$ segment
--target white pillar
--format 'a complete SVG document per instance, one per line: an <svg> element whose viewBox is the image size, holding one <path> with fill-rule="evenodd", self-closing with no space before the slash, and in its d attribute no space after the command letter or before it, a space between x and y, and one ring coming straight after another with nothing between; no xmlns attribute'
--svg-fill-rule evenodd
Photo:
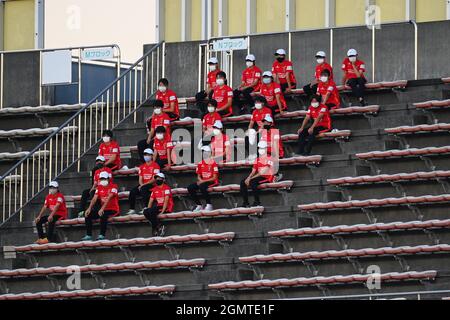
<svg viewBox="0 0 450 320"><path fill-rule="evenodd" d="M247 0L246 12L247 22L247 26L246 28L247 34L252 34L256 33L256 12L257 8L256 5L256 0Z"/></svg>
<svg viewBox="0 0 450 320"><path fill-rule="evenodd" d="M158 43L165 40L165 0L157 0L155 1L156 5L155 12L156 12L155 17L156 26L155 31L155 38L157 43Z"/></svg>
<svg viewBox="0 0 450 320"><path fill-rule="evenodd" d="M411 20L415 21L416 19L416 0L405 0L406 11L406 15L405 20L407 21L411 21Z"/></svg>
<svg viewBox="0 0 450 320"><path fill-rule="evenodd" d="M187 41L191 40L191 19L192 5L191 0L181 0L181 40L183 41Z"/></svg>
<svg viewBox="0 0 450 320"><path fill-rule="evenodd" d="M45 0L35 0L35 32L34 36L35 42L35 49L43 49L44 47L44 14Z"/></svg>
<svg viewBox="0 0 450 320"><path fill-rule="evenodd" d="M285 27L285 31L290 31L295 30L296 26L296 1L294 0L285 0L286 2Z"/></svg>
<svg viewBox="0 0 450 320"><path fill-rule="evenodd" d="M328 28L332 28L336 26L336 0L324 0L325 2L325 27Z"/></svg>
<svg viewBox="0 0 450 320"><path fill-rule="evenodd" d="M228 35L228 18L229 20L228 11L228 0L219 0L218 3L218 22L217 20L218 26L218 36L221 37Z"/></svg>
<svg viewBox="0 0 450 320"><path fill-rule="evenodd" d="M446 3L447 15L446 13L447 20L450 20L450 0L447 0Z"/></svg>

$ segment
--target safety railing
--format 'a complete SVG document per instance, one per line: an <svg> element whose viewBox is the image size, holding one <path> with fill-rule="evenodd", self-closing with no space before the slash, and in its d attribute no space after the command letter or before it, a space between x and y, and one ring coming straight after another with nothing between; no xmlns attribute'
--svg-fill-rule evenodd
<svg viewBox="0 0 450 320"><path fill-rule="evenodd" d="M76 63L77 69L76 83L67 83L67 85L77 84L78 103L82 102L82 64L99 64L112 67L116 69L116 77L120 76L121 69L124 65L121 61L121 51L119 46L115 44L109 44L107 45L88 46L45 49L37 49L14 51L4 51L0 52L0 109L4 108L4 90L5 86L4 67L5 56L23 53L39 53L39 80L38 84L39 100L39 105L43 105L44 95L44 87L53 85L47 85L43 83L43 55L46 53L60 51L70 51L72 59L72 63ZM91 49L111 49L111 57L106 57L103 59L90 60L82 56L85 51Z"/></svg>
<svg viewBox="0 0 450 320"><path fill-rule="evenodd" d="M156 45L94 98L77 112L26 156L3 175L0 179L0 225L18 213L20 221L23 221L23 208L53 180L76 164L80 172L80 158L96 144L101 140L103 130L112 129L125 120L133 116L136 123L136 109L156 92L157 82L163 71L164 42Z"/></svg>

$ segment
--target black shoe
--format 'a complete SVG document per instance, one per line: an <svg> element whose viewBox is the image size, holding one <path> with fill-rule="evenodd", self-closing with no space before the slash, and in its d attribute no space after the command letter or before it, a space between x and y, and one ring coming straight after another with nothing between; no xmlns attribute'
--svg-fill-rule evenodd
<svg viewBox="0 0 450 320"><path fill-rule="evenodd" d="M165 226L163 225L158 226L155 230L154 228L153 232L155 237L164 237L165 233Z"/></svg>
<svg viewBox="0 0 450 320"><path fill-rule="evenodd" d="M258 201L256 201L254 202L252 207L260 207L261 205L262 204Z"/></svg>
<svg viewBox="0 0 450 320"><path fill-rule="evenodd" d="M365 101L364 99L362 100L360 100L360 106L363 107L367 106L368 105Z"/></svg>
<svg viewBox="0 0 450 320"><path fill-rule="evenodd" d="M241 206L243 208L250 208L250 204L248 202L244 202Z"/></svg>

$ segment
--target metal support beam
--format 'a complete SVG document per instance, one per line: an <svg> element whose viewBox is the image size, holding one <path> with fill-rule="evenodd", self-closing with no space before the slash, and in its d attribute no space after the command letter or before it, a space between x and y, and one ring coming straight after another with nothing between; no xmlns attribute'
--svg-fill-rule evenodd
<svg viewBox="0 0 450 320"><path fill-rule="evenodd" d="M257 5L256 0L247 0L246 13L247 21L246 28L247 34L252 34L256 33L256 13Z"/></svg>
<svg viewBox="0 0 450 320"><path fill-rule="evenodd" d="M217 20L218 26L218 37L222 37L228 35L228 23L229 19L228 4L228 0L219 0L218 5L218 22Z"/></svg>
<svg viewBox="0 0 450 320"><path fill-rule="evenodd" d="M406 15L405 20L407 21L416 20L416 0L405 0L406 11L405 9Z"/></svg>
<svg viewBox="0 0 450 320"><path fill-rule="evenodd" d="M450 0L447 0L446 3L446 14L447 20L450 20Z"/></svg>
<svg viewBox="0 0 450 320"><path fill-rule="evenodd" d="M325 27L328 28L332 28L336 26L336 0L325 0Z"/></svg>
<svg viewBox="0 0 450 320"><path fill-rule="evenodd" d="M45 18L44 16L45 0L35 0L35 33L34 37L35 41L35 49L43 49L44 47L44 26Z"/></svg>
<svg viewBox="0 0 450 320"><path fill-rule="evenodd" d="M191 22L192 4L191 0L181 0L181 40L184 41L190 41L191 39Z"/></svg>
<svg viewBox="0 0 450 320"><path fill-rule="evenodd" d="M156 23L156 27L155 32L156 32L155 37L157 43L161 42L161 41L165 40L165 0L157 0L156 2L156 6L155 10L156 14L156 20L155 18Z"/></svg>
<svg viewBox="0 0 450 320"><path fill-rule="evenodd" d="M286 2L285 27L285 31L290 31L295 30L296 26L296 1L294 0L285 0Z"/></svg>
<svg viewBox="0 0 450 320"><path fill-rule="evenodd" d="M0 51L3 51L4 49L4 7L5 5L3 1L1 1L0 4Z"/></svg>

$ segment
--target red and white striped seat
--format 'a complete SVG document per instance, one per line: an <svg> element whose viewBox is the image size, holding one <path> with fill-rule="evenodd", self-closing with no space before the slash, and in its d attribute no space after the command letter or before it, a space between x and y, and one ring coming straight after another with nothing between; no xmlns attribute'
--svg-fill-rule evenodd
<svg viewBox="0 0 450 320"><path fill-rule="evenodd" d="M432 147L420 149L413 148L413 149L398 150L378 151L363 153L356 154L356 158L357 157L362 160L367 160L386 159L393 158L412 157L425 156L442 155L450 153L450 146L445 146L443 147Z"/></svg>
<svg viewBox="0 0 450 320"><path fill-rule="evenodd" d="M446 132L450 131L450 124L442 123L438 124L430 125L405 126L404 126L393 128L385 129L386 132L392 134L406 134L423 133L442 132Z"/></svg>
<svg viewBox="0 0 450 320"><path fill-rule="evenodd" d="M445 99L447 100L432 100L424 102L419 103L415 103L414 106L415 107L418 109L422 109L441 108L450 107L450 99Z"/></svg>
<svg viewBox="0 0 450 320"><path fill-rule="evenodd" d="M447 78L442 78L442 81L445 83L450 83L450 77L445 77Z"/></svg>

